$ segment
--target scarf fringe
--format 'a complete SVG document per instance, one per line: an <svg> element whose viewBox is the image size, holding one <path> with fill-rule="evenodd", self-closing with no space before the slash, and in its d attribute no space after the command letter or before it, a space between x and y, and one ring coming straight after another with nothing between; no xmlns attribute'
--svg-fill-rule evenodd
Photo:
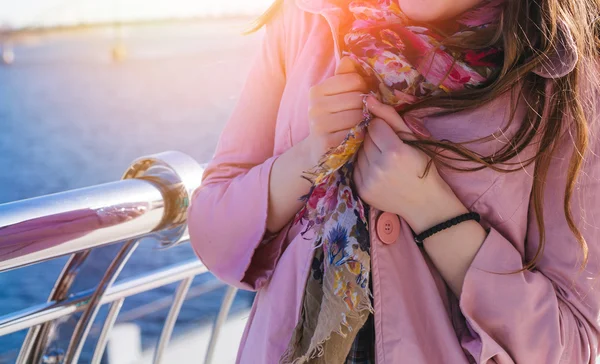
<svg viewBox="0 0 600 364"><path fill-rule="evenodd" d="M354 330L348 323L340 322L338 329L332 331L327 337L310 349L303 355L294 359L295 349L293 346L289 346L280 358L279 364L303 364L308 363L308 361L322 357L325 353L324 346L326 342L330 340L332 335L335 334L345 338ZM357 310L349 312L348 317L358 319L364 314L374 314L374 309L371 302L371 298L373 297L371 290L367 289L366 294L367 299L361 299L357 306ZM359 330L363 328L361 327L356 329Z"/></svg>

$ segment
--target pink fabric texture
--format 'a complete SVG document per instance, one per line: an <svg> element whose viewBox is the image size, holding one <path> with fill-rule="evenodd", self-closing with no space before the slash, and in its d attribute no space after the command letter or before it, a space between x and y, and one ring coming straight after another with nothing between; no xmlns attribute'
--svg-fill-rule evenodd
<svg viewBox="0 0 600 364"><path fill-rule="evenodd" d="M588 157L572 209L590 248L588 267L580 272L581 252L563 216L563 193L572 141L566 135L563 147L553 160L548 178L544 203L546 243L544 254L535 270L512 274L502 274L522 269L524 260L531 259L538 245L538 228L530 205L533 165L511 174L502 174L488 169L470 173L441 170L441 174L466 206L480 214L489 233L468 272L461 297L455 297L424 253L414 244L409 226L401 219L401 234L394 244L382 244L376 234L371 234L372 271L376 336L376 359L378 364L481 363L596 363L600 330L600 294L597 287L600 270L600 190L600 160L592 154ZM194 194L189 213L189 225L192 244L199 257L219 279L241 288L258 291L238 354L238 364L278 363L297 323L305 283L312 259L312 242L300 236L300 228L288 226L275 236L265 240L270 170L276 158L308 135L308 89L332 75L339 57L338 32L340 8L318 0L286 0L284 8L268 26L262 47L237 106L220 139L213 159L206 169L202 186ZM473 150L487 155L501 149L525 115L525 105L519 104L515 122L506 129L512 104L512 96L508 94L476 110L422 119L434 138L465 141L494 134L496 138L469 146ZM371 209L369 219L372 227L381 212ZM535 151L530 148L519 157L524 160Z"/></svg>

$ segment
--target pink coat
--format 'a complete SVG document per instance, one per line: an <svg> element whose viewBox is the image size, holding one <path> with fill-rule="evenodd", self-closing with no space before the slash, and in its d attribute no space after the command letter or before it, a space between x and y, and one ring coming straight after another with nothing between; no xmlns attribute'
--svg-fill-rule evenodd
<svg viewBox="0 0 600 364"><path fill-rule="evenodd" d="M549 172L544 203L546 248L536 269L515 274L497 274L517 271L533 256L538 245L538 229L530 204L533 164L509 175L487 170L469 173L442 171L442 175L465 205L480 214L489 234L468 271L461 297L455 298L436 269L414 242L410 228L400 217L401 233L393 244L383 244L376 233L371 235L377 364L490 363L564 364L594 363L598 354L600 295L596 278L600 271L600 195L599 191L600 161L591 154L579 183L581 191L589 191L583 199L577 194L573 200L573 211L589 245L589 265L580 272L581 251L563 216L563 194L571 142L566 138L561 152L556 155ZM266 229L270 170L276 158L308 135L308 89L332 75L339 56L336 43L339 9L316 0L287 0L282 11L268 26L261 53L251 72L240 100L220 139L214 158L207 167L202 186L194 195L189 213L189 225L192 245L202 261L219 279L243 289L258 291L238 355L238 364L275 364L284 351L298 319L305 281L311 264L312 243L299 235L300 228L287 226L269 243L261 245ZM508 95L478 109L424 120L433 137L461 142L496 133L496 139L471 145L471 149L487 155L499 149L518 125L513 125L504 135L500 131L508 120L511 103ZM372 209L369 222L374 227L381 212ZM516 120L523 120L525 105L519 105ZM531 147L520 155L523 160L532 154Z"/></svg>

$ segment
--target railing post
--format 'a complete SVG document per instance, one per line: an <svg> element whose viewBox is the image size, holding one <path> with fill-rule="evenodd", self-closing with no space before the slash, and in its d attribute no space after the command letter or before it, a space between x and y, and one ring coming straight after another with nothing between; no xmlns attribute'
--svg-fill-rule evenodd
<svg viewBox="0 0 600 364"><path fill-rule="evenodd" d="M216 346L220 331L226 320L234 300L237 293L237 289L231 285L226 292L221 305L220 311L214 325L213 329L207 350L205 358L204 364L212 364L212 362Z"/></svg>
<svg viewBox="0 0 600 364"><path fill-rule="evenodd" d="M154 357L153 364L160 364L165 350L168 345L179 313L193 280L193 276L181 281L175 293L173 301L165 322L156 350Z"/></svg>

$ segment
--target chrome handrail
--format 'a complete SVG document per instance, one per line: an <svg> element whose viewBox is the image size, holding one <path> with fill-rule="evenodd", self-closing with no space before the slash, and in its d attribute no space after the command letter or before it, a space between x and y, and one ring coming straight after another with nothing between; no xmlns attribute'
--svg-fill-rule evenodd
<svg viewBox="0 0 600 364"><path fill-rule="evenodd" d="M191 193L200 185L203 168L196 161L184 154L176 152L167 152L136 160L125 174L122 181L19 201L0 205L0 272L101 246L109 243L131 239L153 233L156 238L168 243L178 242L185 233L185 219Z"/></svg>
<svg viewBox="0 0 600 364"><path fill-rule="evenodd" d="M146 180L132 179L15 202L0 205L0 272L74 253L122 240L138 237L152 232L159 224L164 214L163 197L158 187Z"/></svg>
<svg viewBox="0 0 600 364"><path fill-rule="evenodd" d="M137 159L125 173L122 181L0 205L0 273L17 268L71 254L46 303L36 305L25 310L0 317L0 336L29 328L16 363L77 363L83 347L100 307L105 304L112 304L107 317L102 325L99 339L91 362L98 363L103 355L110 332L119 314L124 298L171 283L180 282L159 342L154 362L158 363L170 339L173 327L194 276L208 272L199 261L184 263L156 272L115 284L115 280L142 238L153 237L163 247L168 247L187 241L187 210L193 191L200 185L203 168L195 161L183 153L169 152ZM92 250L108 244L119 244L106 271L97 280L96 289L82 292L73 291L72 284ZM229 311L236 289L230 288L224 300L207 353L207 363L209 363L222 324ZM61 331L70 334L69 342L57 351L52 334ZM65 320L73 315L76 320Z"/></svg>

